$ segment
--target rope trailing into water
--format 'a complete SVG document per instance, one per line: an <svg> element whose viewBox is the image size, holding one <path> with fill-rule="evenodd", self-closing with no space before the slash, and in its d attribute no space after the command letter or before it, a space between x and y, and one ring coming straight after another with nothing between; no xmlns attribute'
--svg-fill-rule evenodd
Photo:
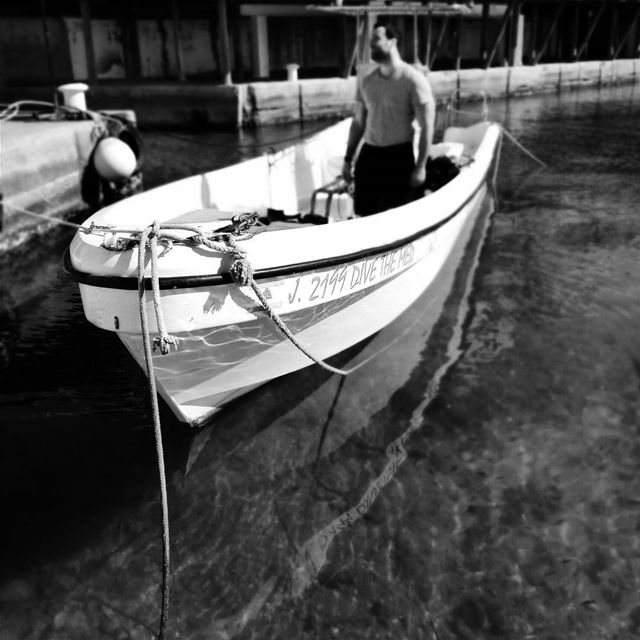
<svg viewBox="0 0 640 640"><path fill-rule="evenodd" d="M12 204L7 204L5 201L4 206L6 210L10 210L32 216L39 219L55 224L69 227L84 233L104 236L108 234L118 233L139 236L141 232L139 228L117 228L113 226L104 226L96 225L93 221L89 226L71 222L70 221L40 213Z"/></svg>
<svg viewBox="0 0 640 640"><path fill-rule="evenodd" d="M162 528L163 550L162 575L162 601L158 636L159 640L164 640L167 622L169 601L170 583L170 546L168 504L162 435L150 337L146 310L145 281L144 275L145 269L145 258L147 242L149 240L152 258L152 271L154 263L157 283L157 263L154 259L157 248L157 225L153 225L142 232L138 249L138 274L139 310L143 341L143 345L148 381L149 396L152 410L162 509ZM156 311L156 318L158 318L159 302L159 286L158 291ZM156 290L154 286L154 307L156 304Z"/></svg>
<svg viewBox="0 0 640 640"><path fill-rule="evenodd" d="M162 521L163 559L162 566L161 609L158 638L164 640L167 626L170 590L170 536L166 474L158 398L153 361L153 352L159 347L163 354L169 353L172 346L177 346L178 340L166 332L161 309L158 267L158 241L161 229L174 230L191 230L196 234L189 239L206 246L215 251L230 254L234 257L229 271L232 278L238 286L250 286L269 316L289 340L307 357L328 371L342 375L346 375L360 366L347 370L336 368L311 354L295 337L271 306L253 278L253 269L246 255L246 250L238 246L234 237L230 233L224 243L203 237L197 228L186 225L160 225L155 221L151 226L144 229L139 237L137 275L140 321L150 401L152 412L161 499ZM154 309L159 336L155 338L152 346L146 306L145 263L147 243L150 249L151 281Z"/></svg>
<svg viewBox="0 0 640 640"><path fill-rule="evenodd" d="M291 343L308 358L326 370L341 375L347 375L357 369L341 369L333 366L314 355L300 343L279 315L274 310L258 286L253 276L253 268L247 257L246 250L236 244L236 237L230 233L220 234L224 241L204 237L198 228L190 225L178 224L159 225L155 223L144 231L140 239L139 259L143 251L148 237L151 248L151 278L154 306L159 336L153 340L153 352L159 347L163 354L168 354L172 346L177 346L178 340L165 331L161 308L157 256L157 242L159 238L172 242L177 241L201 244L219 253L229 254L234 258L228 272L236 285L250 287L268 316ZM249 215L237 221L237 231L247 232L253 219ZM194 235L185 239L171 234L161 233L172 230L192 231ZM139 272L138 277L142 277Z"/></svg>
<svg viewBox="0 0 640 640"><path fill-rule="evenodd" d="M512 142L522 151L528 156L541 166L546 168L548 165L538 158L531 152L522 145L503 125L499 125L501 129L506 135L509 139Z"/></svg>
<svg viewBox="0 0 640 640"><path fill-rule="evenodd" d="M542 167L547 168L548 166L545 162L541 160L530 151L521 143L516 138L512 133L508 131L506 127L500 123L497 123L501 130L508 138L511 142L528 156ZM472 115L477 117L477 112L473 111L463 110L452 107L452 100L447 105L447 113L451 119L451 113ZM489 112L487 97L484 91L482 92L483 104L481 114L483 121L487 121ZM451 120L448 124L451 125Z"/></svg>

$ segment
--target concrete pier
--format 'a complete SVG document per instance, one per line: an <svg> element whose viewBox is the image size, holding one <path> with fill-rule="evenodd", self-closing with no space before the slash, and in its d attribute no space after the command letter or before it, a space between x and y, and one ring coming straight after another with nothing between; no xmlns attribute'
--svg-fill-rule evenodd
<svg viewBox="0 0 640 640"><path fill-rule="evenodd" d="M19 244L33 233L36 228L46 223L22 212L26 210L50 216L57 216L87 208L82 191L83 176L95 143L95 124L91 121L67 122L9 122L0 123L0 134L2 142L2 156L1 176L3 211L0 238L0 251Z"/></svg>
<svg viewBox="0 0 640 640"><path fill-rule="evenodd" d="M356 90L356 77L332 78L261 82L227 85L216 85L173 83L151 84L101 84L91 87L86 99L90 109L111 109L125 106L136 111L140 125L178 127L206 126L225 129L257 127L290 122L312 121L325 117L338 117L350 114ZM502 98L579 88L637 82L640 71L640 61L636 59L620 59L608 61L592 61L492 68L437 71L428 74L437 100L445 103L453 96L463 101L486 98ZM14 88L0 89L0 99L6 101L29 98L47 99L46 88Z"/></svg>

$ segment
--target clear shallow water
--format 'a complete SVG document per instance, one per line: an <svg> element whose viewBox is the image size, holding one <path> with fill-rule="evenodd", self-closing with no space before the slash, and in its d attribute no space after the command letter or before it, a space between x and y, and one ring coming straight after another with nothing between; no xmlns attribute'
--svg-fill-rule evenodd
<svg viewBox="0 0 640 640"><path fill-rule="evenodd" d="M424 299L387 330L337 360L338 365L376 355L363 369L343 381L314 367L261 388L222 413L214 428L191 433L163 409L171 520L173 585L168 638L266 638L632 638L640 634L640 495L638 422L640 376L638 172L637 90L627 87L599 92L585 91L491 104L491 113L527 148L550 165L543 171L505 139L499 174L499 212L494 216L475 275L468 259L439 324L429 337L423 329L430 307ZM59 273L59 256L69 238L64 233L30 254L30 262L19 270L4 265L0 321L5 346L0 393L0 482L3 514L0 532L0 638L149 638L157 627L161 557L160 510L144 377L112 335L95 329L84 320L76 287ZM146 151L148 185L237 159L230 152L149 133ZM199 141L231 143L234 134L198 134ZM290 127L259 133L274 140L299 131Z"/></svg>

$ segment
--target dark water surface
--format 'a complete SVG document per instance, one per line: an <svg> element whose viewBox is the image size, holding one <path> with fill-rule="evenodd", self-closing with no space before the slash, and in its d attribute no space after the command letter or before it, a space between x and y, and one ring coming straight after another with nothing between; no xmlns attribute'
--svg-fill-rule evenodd
<svg viewBox="0 0 640 640"><path fill-rule="evenodd" d="M342 380L313 367L265 386L226 409L209 429L191 432L163 408L172 540L172 585L168 638L203 639L525 639L620 639L640 636L640 210L640 138L638 89L627 87L547 96L491 104L491 115L549 167L543 170L505 139L499 174L499 211L494 216L477 266L471 251L458 275L442 319L430 335L425 330L429 300L421 299L391 327L335 360L338 366L376 356L352 376ZM64 231L25 253L19 265L4 263L0 297L1 376L0 405L0 639L147 639L158 629L161 570L160 506L145 378L113 334L99 331L84 320L77 288L60 273L60 256L70 237ZM182 140L150 132L145 137L148 186L237 160L260 151L216 148L207 144L238 142L237 134L178 134ZM258 142L273 143L301 130L291 127L259 132ZM257 141L244 133L241 144Z"/></svg>

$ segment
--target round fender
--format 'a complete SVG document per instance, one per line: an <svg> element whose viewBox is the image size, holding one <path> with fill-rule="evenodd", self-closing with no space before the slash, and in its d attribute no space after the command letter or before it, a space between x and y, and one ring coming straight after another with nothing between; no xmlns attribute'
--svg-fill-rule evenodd
<svg viewBox="0 0 640 640"><path fill-rule="evenodd" d="M118 138L108 137L99 141L96 147L93 159L96 170L101 177L110 181L121 181L130 177L136 169L137 163L136 157L130 146Z"/></svg>

